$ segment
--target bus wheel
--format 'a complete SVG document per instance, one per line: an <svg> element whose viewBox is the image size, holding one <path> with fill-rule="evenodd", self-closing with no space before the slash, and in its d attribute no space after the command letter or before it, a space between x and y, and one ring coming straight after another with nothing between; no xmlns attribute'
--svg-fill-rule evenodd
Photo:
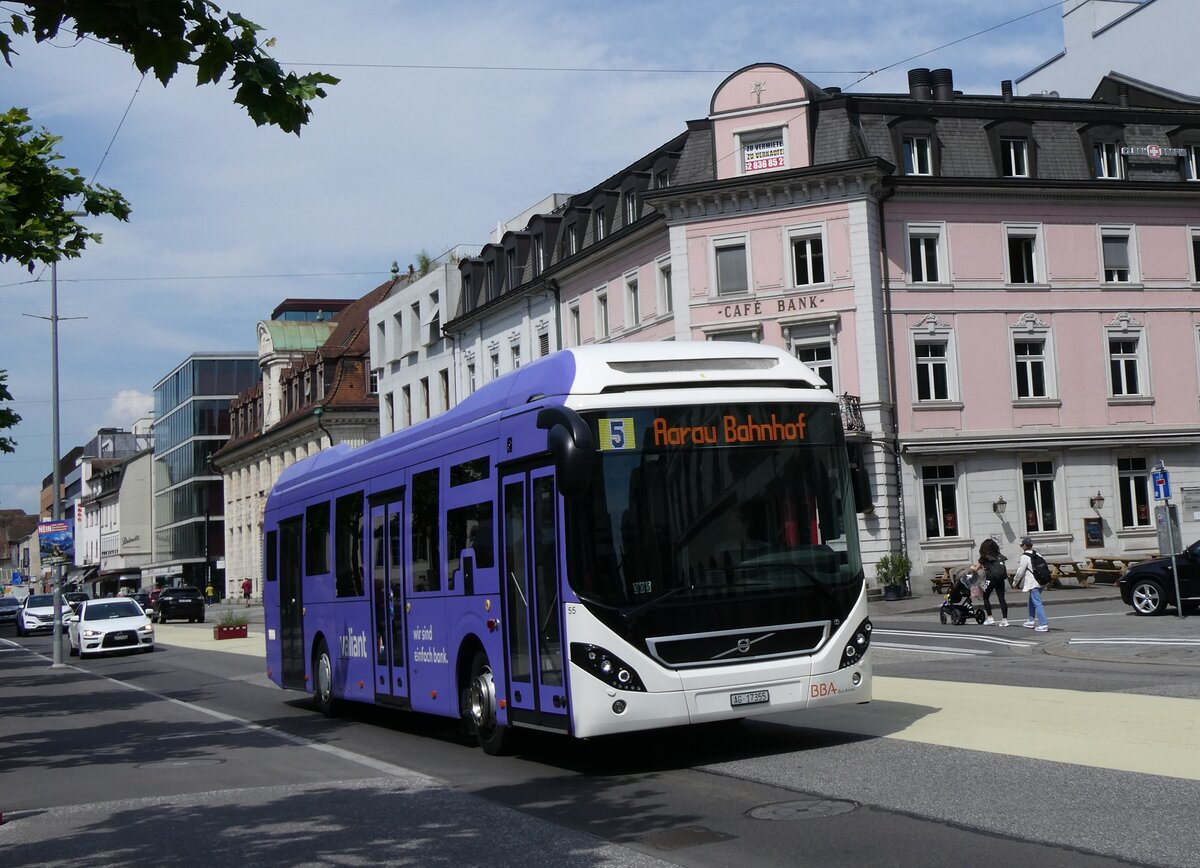
<svg viewBox="0 0 1200 868"><path fill-rule="evenodd" d="M496 756L510 752L511 734L507 727L501 725L496 722L496 695L492 671L484 652L477 652L472 662L470 678L467 688L467 714L472 728L481 747L486 754Z"/></svg>
<svg viewBox="0 0 1200 868"><path fill-rule="evenodd" d="M313 671L314 675L314 701L317 709L327 717L335 717L337 712L337 702L333 695L333 688L332 663L325 640L321 640L318 644L314 657Z"/></svg>

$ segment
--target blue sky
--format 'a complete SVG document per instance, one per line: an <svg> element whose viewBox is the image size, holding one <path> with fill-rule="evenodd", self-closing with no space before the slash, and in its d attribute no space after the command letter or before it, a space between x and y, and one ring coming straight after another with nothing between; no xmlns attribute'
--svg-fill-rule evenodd
<svg viewBox="0 0 1200 868"><path fill-rule="evenodd" d="M822 85L872 92L903 92L909 67L951 67L959 90L997 95L1001 79L1016 79L1062 49L1061 5L1047 0L981 3L976 0L841 0L831 3L761 0L755 3L682 2L512 3L269 0L221 1L262 25L277 42L272 54L293 69L321 69L341 77L300 137L253 126L223 85L198 88L187 69L167 88L140 76L123 53L103 45L60 37L55 46L18 39L13 69L0 67L0 105L29 107L36 123L63 137L63 163L126 195L134 207L130 223L93 219L105 240L58 268L59 317L84 317L59 323L62 452L87 441L101 425L129 426L149 407L153 385L193 351L255 349L255 326L285 297L358 297L386 278L393 259L406 267L422 249L436 255L458 244L482 245L493 227L553 192L574 193L589 187L682 131L687 120L704 117L714 88L729 72L753 62L780 62ZM19 442L15 455L0 455L0 507L36 511L41 480L51 472L50 328L40 317L49 314L49 272L0 264L0 361L23 422L8 433ZM1028 13L1028 17L918 58L909 58Z"/></svg>

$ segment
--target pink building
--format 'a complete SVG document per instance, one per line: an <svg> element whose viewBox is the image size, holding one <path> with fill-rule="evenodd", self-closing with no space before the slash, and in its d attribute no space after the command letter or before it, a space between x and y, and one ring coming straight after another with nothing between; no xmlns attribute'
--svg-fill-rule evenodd
<svg viewBox="0 0 1200 868"><path fill-rule="evenodd" d="M713 94L709 114L672 141L462 263L463 304L445 329L461 347L494 345L501 327L517 335L512 316L543 324L543 349L614 340L751 340L787 347L817 371L843 400L843 415L859 458L870 470L875 508L861 518L866 562L902 549L913 559L915 592L942 566L972 561L982 539L994 536L1011 558L1025 534L1052 560L1153 553L1159 549L1149 471L1160 458L1171 471L1185 542L1200 533L1200 321L1196 301L1200 270L1200 102L1125 81L1102 81L1093 100L1014 96L1007 81L998 97L956 93L950 70L911 70L908 94L852 94L822 89L783 66L756 63L729 76Z"/></svg>

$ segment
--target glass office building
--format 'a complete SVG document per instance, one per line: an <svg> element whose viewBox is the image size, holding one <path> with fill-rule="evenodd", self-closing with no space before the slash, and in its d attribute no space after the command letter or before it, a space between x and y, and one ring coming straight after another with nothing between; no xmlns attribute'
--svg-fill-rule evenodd
<svg viewBox="0 0 1200 868"><path fill-rule="evenodd" d="M208 460L229 438L228 404L240 393L254 386L261 378L257 353L197 353L191 356L154 386L154 516L155 534L154 563L144 571L157 584L187 584L203 589L210 577L215 588L224 588L224 574L218 569L224 557L224 529L222 477Z"/></svg>

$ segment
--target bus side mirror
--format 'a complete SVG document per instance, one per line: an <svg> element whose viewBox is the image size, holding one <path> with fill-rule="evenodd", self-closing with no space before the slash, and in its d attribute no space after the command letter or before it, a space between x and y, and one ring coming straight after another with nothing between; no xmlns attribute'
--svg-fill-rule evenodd
<svg viewBox="0 0 1200 868"><path fill-rule="evenodd" d="M866 460L862 446L857 444L848 446L849 462L851 477L851 485L855 503L856 513L872 513L874 508L871 496L870 480L866 467Z"/></svg>
<svg viewBox="0 0 1200 868"><path fill-rule="evenodd" d="M584 493L589 487L594 457L594 444L590 428L575 411L563 406L557 406L540 409L537 418L537 428L547 429L547 446L555 462L558 488L565 496L576 496Z"/></svg>

